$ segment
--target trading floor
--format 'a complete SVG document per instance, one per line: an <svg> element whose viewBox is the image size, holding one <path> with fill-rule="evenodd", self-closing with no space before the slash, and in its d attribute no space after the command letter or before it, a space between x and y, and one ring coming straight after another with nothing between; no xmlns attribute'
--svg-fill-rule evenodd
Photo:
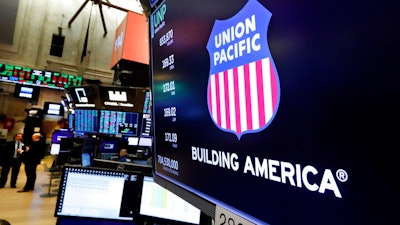
<svg viewBox="0 0 400 225"><path fill-rule="evenodd" d="M17 190L23 189L26 179L23 163L19 175L17 182L17 188L11 188L9 183L10 176L5 187L0 190L0 217L8 220L13 225L56 225L56 217L54 217L54 212L57 198L56 196L50 197L46 197L57 193L57 177L53 176L52 183L49 190L50 174L47 169L51 166L53 161L52 156L46 156L42 161L42 162L37 168L37 179L35 185L35 190L31 192L18 193ZM9 175L11 175L11 171Z"/></svg>

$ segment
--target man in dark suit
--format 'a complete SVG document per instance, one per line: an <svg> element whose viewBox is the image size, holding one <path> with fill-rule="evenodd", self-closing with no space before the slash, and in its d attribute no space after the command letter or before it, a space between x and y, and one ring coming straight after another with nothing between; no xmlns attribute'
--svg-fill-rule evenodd
<svg viewBox="0 0 400 225"><path fill-rule="evenodd" d="M25 171L27 179L25 185L23 189L18 191L19 192L26 192L34 190L34 187L36 179L36 169L38 164L40 164L42 157L43 159L45 147L42 142L41 139L41 134L39 133L34 133L32 136L32 142L30 146L26 146L26 150L22 153L21 157L23 162L25 166Z"/></svg>
<svg viewBox="0 0 400 225"><path fill-rule="evenodd" d="M25 148L23 143L22 140L23 136L21 133L17 133L13 141L7 142L4 151L2 155L2 168L0 182L0 188L4 188L4 187L7 182L8 176L10 169L12 170L11 174L11 178L10 185L12 188L16 188L16 184L21 164L21 158L20 156Z"/></svg>

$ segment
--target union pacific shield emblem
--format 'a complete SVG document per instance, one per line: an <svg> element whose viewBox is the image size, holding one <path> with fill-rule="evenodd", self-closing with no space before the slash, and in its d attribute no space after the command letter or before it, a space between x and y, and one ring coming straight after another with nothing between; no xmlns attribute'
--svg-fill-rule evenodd
<svg viewBox="0 0 400 225"><path fill-rule="evenodd" d="M256 0L249 0L247 4L234 16L226 20L216 20L215 22L207 44L207 48L210 58L210 73L207 92L208 102L208 108L212 119L217 126L224 131L236 134L239 139L244 133L253 133L258 132L266 128L271 122L277 111L280 95L278 74L268 46L267 37L267 31L269 22L272 15L267 9Z"/></svg>

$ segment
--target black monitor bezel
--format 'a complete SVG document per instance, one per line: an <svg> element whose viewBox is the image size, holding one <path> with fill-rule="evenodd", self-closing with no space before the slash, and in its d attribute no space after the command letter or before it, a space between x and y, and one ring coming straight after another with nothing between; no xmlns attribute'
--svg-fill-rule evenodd
<svg viewBox="0 0 400 225"><path fill-rule="evenodd" d="M139 217L140 203L141 197L141 193L143 182L143 173L139 171L117 170L106 168L95 167L89 166L91 167L73 166L64 166L62 169L62 173L60 179L60 189L57 195L56 206L54 212L54 216L57 217L75 218L90 219L100 219L106 221L129 221L134 222L138 221ZM62 186L61 186L64 181L65 183L66 175L65 170L67 170L68 169L76 169L91 170L109 172L116 172L123 173L130 176L135 175L136 175L139 180L140 184L139 191L137 198L136 206L134 210L133 211L133 217L130 219L125 219L107 218L79 216L69 215L59 215L57 209L62 200L63 195Z"/></svg>

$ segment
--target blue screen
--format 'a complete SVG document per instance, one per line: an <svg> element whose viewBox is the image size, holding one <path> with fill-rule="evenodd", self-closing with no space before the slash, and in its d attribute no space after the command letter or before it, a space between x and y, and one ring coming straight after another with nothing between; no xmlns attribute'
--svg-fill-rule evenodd
<svg viewBox="0 0 400 225"><path fill-rule="evenodd" d="M98 132L98 111L96 110L92 110L76 109L74 115L74 129L75 131L88 132Z"/></svg>
<svg viewBox="0 0 400 225"><path fill-rule="evenodd" d="M100 110L100 121L99 132L107 134L122 134L135 136L138 132L138 128L139 114L132 112L113 111L107 110Z"/></svg>
<svg viewBox="0 0 400 225"><path fill-rule="evenodd" d="M119 140L113 140L101 139L99 145L99 152L102 153L118 153Z"/></svg>
<svg viewBox="0 0 400 225"><path fill-rule="evenodd" d="M52 141L50 142L59 144L60 143L62 138L71 138L73 137L73 133L72 132L64 131L54 131L52 135Z"/></svg>

